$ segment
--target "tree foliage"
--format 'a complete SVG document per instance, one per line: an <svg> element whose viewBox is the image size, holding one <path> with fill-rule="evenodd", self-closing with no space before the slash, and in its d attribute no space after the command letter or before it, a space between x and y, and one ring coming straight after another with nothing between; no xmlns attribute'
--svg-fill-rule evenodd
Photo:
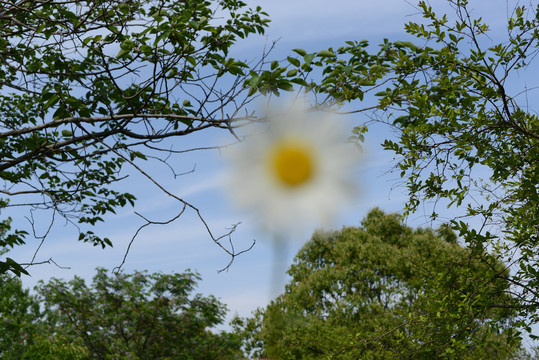
<svg viewBox="0 0 539 360"><path fill-rule="evenodd" d="M16 278L11 278L3 274L0 278L0 357L4 359L17 359L33 341L34 336L38 331L38 322L41 316L40 312L39 305L34 296L30 295L28 290L23 288L20 280Z"/></svg>
<svg viewBox="0 0 539 360"><path fill-rule="evenodd" d="M38 299L28 289L24 289L20 279L3 274L0 278L0 358L5 359L52 360L77 360L85 358L88 354L86 349L78 340L70 341L58 334L48 333L43 312Z"/></svg>
<svg viewBox="0 0 539 360"><path fill-rule="evenodd" d="M472 18L467 1L451 1L457 17L451 22L446 15L438 16L425 2L419 3L428 24L409 23L406 27L407 32L437 45L421 47L403 45L395 51L392 70L396 77L391 88L382 95L381 101L386 109L395 106L404 111L404 115L392 117L393 125L401 131L398 141L386 141L384 147L396 153L400 159L398 168L407 183L410 199L406 207L409 212L417 210L420 204L432 199L460 209L459 215L477 219L478 226L473 226L459 219L452 220L453 227L468 244L480 252L486 248L495 250L497 255L507 263L513 273L508 279L513 284L511 292L519 298L518 306L528 321L536 322L538 274L536 270L539 214L539 120L531 104L527 102L528 92L519 79L528 71L533 71L532 61L536 53L539 39L537 35L539 8L516 7L508 20L506 39L493 44L488 36L490 28L479 18ZM438 217L438 208L433 208L432 218Z"/></svg>
<svg viewBox="0 0 539 360"><path fill-rule="evenodd" d="M383 148L395 154L395 171L403 179L409 195L404 212L405 216L422 209L429 209L426 215L436 221L441 215L450 218L452 227L469 247L482 255L491 250L507 267L497 275L508 278L512 286L507 291L520 300L514 306L519 310L525 328L531 332L530 325L537 322L539 274L536 270L539 228L539 117L530 99L536 88L534 84L537 65L534 61L538 50L539 7L516 5L507 20L506 29L493 29L473 11L474 3L463 0L449 0L445 2L454 12L438 11L424 1L417 3L424 19L406 24L405 30L415 41L384 40L378 52L371 52L367 41L349 41L342 47L320 51L311 55L298 48L307 57L297 65L313 74L318 71L323 77L308 87L322 100L321 104L350 104L357 107L347 113L367 113L370 119L355 128L350 140L361 144L370 123L388 124L397 136L384 141ZM369 94L375 95L376 104L365 107L358 106L357 102L372 98ZM484 258L489 264L495 258ZM445 205L453 210L444 211Z"/></svg>
<svg viewBox="0 0 539 360"><path fill-rule="evenodd" d="M515 355L519 345L511 324L513 299L505 293L510 284L498 275L505 270L504 265L494 259L489 263L484 262L490 255L478 256L457 244L455 234L446 226L435 231L428 229L412 229L402 224L397 215L387 215L375 208L363 219L361 227L345 227L341 231L327 232L317 231L298 253L288 273L292 277L284 293L250 320L236 321L250 340L247 346L272 359L353 359L365 358L388 359L508 359Z"/></svg>
<svg viewBox="0 0 539 360"><path fill-rule="evenodd" d="M59 360L112 359L236 359L242 356L240 339L232 333L213 331L213 327L224 322L226 307L213 297L193 294L199 275L188 271L182 274L148 274L144 272L136 272L132 274L117 273L110 277L104 269L99 269L90 287L82 279L76 278L68 282L53 279L46 283L41 282L37 289L37 295L30 294L29 290L23 288L19 278L2 275L0 287L0 356L4 359Z"/></svg>
<svg viewBox="0 0 539 360"><path fill-rule="evenodd" d="M111 241L93 232L91 227L121 207L135 204L136 196L115 185L126 178L126 166L148 178L149 183L180 203L179 217L187 208L195 211L206 226L197 208L165 189L140 165L146 161L166 162L171 155L187 150L168 140L213 128L232 131L232 122L249 119L249 114L240 114L249 100L244 82L246 75L263 61L249 65L230 56L236 42L253 34L262 34L269 21L260 7L250 9L240 0L199 1L139 0L117 1L19 1L1 0L0 5L0 168L1 190L0 209L4 212L1 227L9 233L0 243L1 247L10 248L23 244L34 229L34 219L48 214L53 220L62 217L79 230L79 240L104 247L112 245ZM8 207L29 209L30 228L11 228ZM19 273L25 270L15 261L9 258L0 262L0 271L14 270ZM210 232L210 237L220 245L219 238ZM181 172L171 166L174 176ZM233 256L234 252L221 246Z"/></svg>
<svg viewBox="0 0 539 360"><path fill-rule="evenodd" d="M127 274L121 272L110 275L103 269L98 269L91 286L86 285L85 280L76 277L68 282L56 279L38 286L37 291L46 310L45 316L49 334L54 334L54 340L59 338L83 345L89 354L86 358L96 359L236 359L242 355L238 338L230 333L211 331L213 327L223 322L226 310L225 306L212 296L192 295L193 291L199 278L197 274L189 272L181 274L149 274L142 272Z"/></svg>

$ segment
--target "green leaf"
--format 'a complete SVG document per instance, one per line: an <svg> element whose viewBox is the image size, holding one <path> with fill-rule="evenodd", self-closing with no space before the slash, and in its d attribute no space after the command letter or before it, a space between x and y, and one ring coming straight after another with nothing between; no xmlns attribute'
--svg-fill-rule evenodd
<svg viewBox="0 0 539 360"><path fill-rule="evenodd" d="M310 65L314 58L315 58L316 54L307 54L309 55L305 55L304 58L305 65Z"/></svg>
<svg viewBox="0 0 539 360"><path fill-rule="evenodd" d="M294 86L291 83L283 81L276 86L280 89L287 91L292 91L294 90Z"/></svg>
<svg viewBox="0 0 539 360"><path fill-rule="evenodd" d="M45 103L44 108L47 109L55 105L59 100L59 96L55 93L48 93L42 98L48 98L47 102Z"/></svg>
<svg viewBox="0 0 539 360"><path fill-rule="evenodd" d="M319 52L318 51L318 56L323 57L336 57L336 55L332 52L327 50L323 50Z"/></svg>
<svg viewBox="0 0 539 360"><path fill-rule="evenodd" d="M196 59L192 56L187 56L186 59L191 65L195 67L196 65L197 67L197 64Z"/></svg>
<svg viewBox="0 0 539 360"><path fill-rule="evenodd" d="M254 88L257 87L261 80L259 76L253 76L248 82L249 85Z"/></svg>
<svg viewBox="0 0 539 360"><path fill-rule="evenodd" d="M297 69L292 69L288 71L286 75L287 77L291 77L296 76L298 72Z"/></svg>
<svg viewBox="0 0 539 360"><path fill-rule="evenodd" d="M120 49L120 50L116 56L117 59L120 59L128 57L131 51L130 49Z"/></svg>
<svg viewBox="0 0 539 360"><path fill-rule="evenodd" d="M257 92L257 88L256 87L252 87L250 88L249 89L248 94L247 96L249 97L253 95Z"/></svg>
<svg viewBox="0 0 539 360"><path fill-rule="evenodd" d="M170 69L166 76L166 77L170 79L170 78L174 78L178 73L178 69L177 68L174 68Z"/></svg>
<svg viewBox="0 0 539 360"><path fill-rule="evenodd" d="M290 57L287 57L287 60L293 65L297 67L299 67L301 63L300 62L298 59Z"/></svg>
<svg viewBox="0 0 539 360"><path fill-rule="evenodd" d="M292 83L293 83L306 87L310 86L309 85L304 79L300 78L294 78L289 81Z"/></svg>
<svg viewBox="0 0 539 360"><path fill-rule="evenodd" d="M8 258L5 259L5 263L4 261L0 261L0 274L7 273L5 272L9 271L13 272L16 276L20 277L23 273L25 275L29 275L29 274L22 266L12 259L8 257Z"/></svg>
<svg viewBox="0 0 539 360"><path fill-rule="evenodd" d="M241 75L241 76L245 75L243 69L241 67L237 66L233 65L235 66L231 66L228 70L230 74L238 76Z"/></svg>

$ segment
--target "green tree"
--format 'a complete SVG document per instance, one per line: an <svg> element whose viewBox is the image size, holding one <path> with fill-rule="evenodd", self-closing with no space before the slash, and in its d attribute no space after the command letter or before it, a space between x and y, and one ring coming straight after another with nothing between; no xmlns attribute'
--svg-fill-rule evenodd
<svg viewBox="0 0 539 360"><path fill-rule="evenodd" d="M0 192L1 228L9 233L0 243L1 248L10 248L23 244L30 233L36 233L33 219L42 218L46 211L53 220L62 217L79 231L79 240L105 247L112 242L94 233L91 227L121 207L135 204L136 196L123 190L117 183L125 180L127 167L147 178L150 185L179 202L179 211L172 219L179 217L187 209L197 214L213 240L233 257L235 252L221 245L219 237L212 234L197 208L170 192L141 167L144 161L169 164L175 177L181 172L170 160L170 156L193 148L179 148L177 138L203 130L213 129L232 132L233 124L251 119L244 109L251 98L244 84L245 77L264 63L264 53L252 69L245 63L230 56L236 42L253 34L262 34L269 21L261 8L251 9L239 0L122 0L0 1ZM9 217L9 206L23 207L31 211L29 226L13 228ZM25 270L15 261L9 258L0 261L0 271L13 270L19 273Z"/></svg>
<svg viewBox="0 0 539 360"><path fill-rule="evenodd" d="M457 244L456 235L446 226L435 231L428 229L412 229L402 224L397 215L385 215L380 209L374 209L363 219L361 227L345 227L341 231L327 232L317 231L298 253L289 271L291 279L284 293L250 320L236 320L238 328L243 329L251 351L258 348L258 355L265 355L273 359L511 359L519 349L519 343L513 336L511 304L515 301L506 294L510 284L498 275L505 269L502 263L493 260L489 264L482 261L490 255L474 256L472 251Z"/></svg>
<svg viewBox="0 0 539 360"><path fill-rule="evenodd" d="M369 120L355 128L351 140L361 143L368 128L373 122L389 125L396 136L384 141L383 148L394 153L396 162L394 170L405 182L409 197L404 212L405 216L422 209L428 209L426 215L435 220L442 215L450 220L451 226L478 256L491 251L495 256L482 259L496 268L499 259L507 266L497 275L505 277L511 284L510 293L520 300L513 305L520 313L521 325L532 332L531 325L539 322L539 273L537 269L537 255L539 247L539 118L529 96L536 87L537 64L535 60L539 43L539 6L515 6L503 29L492 29L473 9L474 2L463 0L449 0L444 4L453 8L454 12L436 11L424 1L417 2L424 19L407 23L404 30L418 41L383 41L378 52L370 53L368 41L348 41L345 46L309 54L299 48L295 50L303 59L288 59L303 72L303 78L313 77L321 80L303 86L324 100L321 105L356 104L374 94L378 102L368 107L357 106L347 113L369 114ZM443 211L446 206L453 210Z"/></svg>
<svg viewBox="0 0 539 360"><path fill-rule="evenodd" d="M110 275L103 269L98 269L91 286L87 286L83 279L76 277L67 283L61 280L54 279L47 283L42 283L36 288L46 311L47 321L50 325L48 333L54 334L53 343L59 339L68 339L85 347L90 354L83 358L96 359L236 359L242 355L239 338L231 333L211 331L213 327L223 322L226 310L225 306L212 296L191 295L200 276L190 272L179 274L149 274L142 272L127 274L121 272Z"/></svg>
<svg viewBox="0 0 539 360"><path fill-rule="evenodd" d="M40 304L35 295L30 294L29 290L23 288L20 279L4 274L0 276L0 358L10 360L22 359L35 360L76 360L81 359L87 354L87 350L81 345L76 342L69 342L57 335L47 332L44 315L40 308Z"/></svg>
<svg viewBox="0 0 539 360"><path fill-rule="evenodd" d="M392 44L391 72L394 76L390 88L380 94L380 108L389 111L389 123L401 132L397 141L386 141L383 146L396 154L399 160L397 169L406 181L409 195L406 211L411 213L430 201L454 207L458 214L450 224L468 244L479 253L489 248L511 268L511 275L507 272L498 274L507 278L512 285L511 291L520 301L515 305L520 311L525 326L537 322L539 274L536 269L537 261L539 226L539 119L533 106L528 101L528 89L534 86L521 80L537 72L533 62L539 43L539 7L529 8L517 5L508 20L504 39L493 43L490 28L481 18L474 18L467 1L448 1L456 10L452 20L446 15L439 16L424 2L419 2L426 24L410 23L405 26L407 32L432 46L418 47L409 43ZM436 220L440 211L435 205L430 216Z"/></svg>
<svg viewBox="0 0 539 360"><path fill-rule="evenodd" d="M19 359L29 345L33 343L34 336L39 333L38 326L41 315L38 302L34 296L30 295L28 290L23 288L20 280L3 274L0 278L0 357L3 359Z"/></svg>
<svg viewBox="0 0 539 360"><path fill-rule="evenodd" d="M33 360L83 360L88 359L89 352L80 340L73 340L58 334L45 334L41 333L34 336L33 342L27 346L22 354L22 359ZM9 358L13 360L17 358Z"/></svg>

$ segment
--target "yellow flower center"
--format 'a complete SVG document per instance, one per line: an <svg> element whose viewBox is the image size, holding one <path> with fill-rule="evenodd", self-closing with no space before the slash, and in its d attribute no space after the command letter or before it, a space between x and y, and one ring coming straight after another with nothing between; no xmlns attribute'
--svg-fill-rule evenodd
<svg viewBox="0 0 539 360"><path fill-rule="evenodd" d="M278 181L289 187L296 187L305 183L312 179L314 172L313 154L308 147L297 143L293 142L291 143L282 143L275 147L271 153L270 163L271 169Z"/></svg>

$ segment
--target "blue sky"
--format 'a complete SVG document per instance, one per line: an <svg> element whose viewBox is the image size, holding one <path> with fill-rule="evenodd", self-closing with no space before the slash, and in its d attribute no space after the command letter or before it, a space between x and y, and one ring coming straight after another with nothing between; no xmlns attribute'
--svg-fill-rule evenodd
<svg viewBox="0 0 539 360"><path fill-rule="evenodd" d="M210 240L202 224L192 212L188 211L173 223L161 226L153 226L143 229L133 244L124 267L124 271L141 270L172 272L181 272L188 268L200 272L203 279L197 291L207 294L213 294L228 306L231 312L246 316L258 307L266 305L272 296L271 273L274 256L270 238L255 227L245 215L237 212L230 206L220 187L224 166L223 158L218 151L209 150L184 154L171 160L178 171L193 172L174 179L165 166L154 163L154 167L144 169L159 176L160 181L172 192L199 208L213 231L218 235L235 223L242 222L232 237L236 249L240 250L249 246L255 238L256 244L251 251L238 257L227 272L217 273L229 262L229 257ZM369 1L365 0L336 0L332 2L317 0L282 0L260 1L248 0L249 6L261 5L270 15L272 21L265 37L258 37L239 44L237 57L251 60L260 55L266 41L280 40L270 58L283 59L294 48L304 48L309 52L342 45L345 40L368 40L374 45L386 38L395 40L407 37L403 29L405 22L421 20L419 11L406 0ZM178 204L162 194L148 180L133 172L123 185L135 193L139 199L135 209L127 208L119 210L117 216L110 217L94 231L109 237L114 242L114 248L100 249L73 240L76 234L73 228L57 221L35 261L47 260L52 257L56 263L70 269L60 269L53 265L39 265L30 268L31 276L22 278L25 286L32 287L41 279L48 280L51 276L69 279L76 275L91 279L97 266L112 268L120 264L129 242L137 229L145 222L134 214L134 210L155 221L162 221L172 217L177 210ZM392 165L392 154L381 151L380 142L391 134L384 127L373 127L366 137L365 154L357 173L361 195L353 205L344 210L333 226L337 229L345 225L356 225L371 208L377 206L389 212L400 211L406 199L405 189L398 186L398 174L387 174ZM190 135L182 140L181 148L218 145L231 141L211 131ZM473 3L479 14L492 17L493 25L500 24L506 13L506 1L497 0ZM292 261L294 255L315 229L311 229L289 241L289 247L280 267L283 274ZM12 251L10 256L21 262L29 261L38 244L30 241L27 246ZM343 119L351 127L366 120L360 116L349 116ZM424 217L419 214L410 218L410 224L429 226ZM48 219L43 218L39 229L45 233ZM435 8L446 1L430 1Z"/></svg>

